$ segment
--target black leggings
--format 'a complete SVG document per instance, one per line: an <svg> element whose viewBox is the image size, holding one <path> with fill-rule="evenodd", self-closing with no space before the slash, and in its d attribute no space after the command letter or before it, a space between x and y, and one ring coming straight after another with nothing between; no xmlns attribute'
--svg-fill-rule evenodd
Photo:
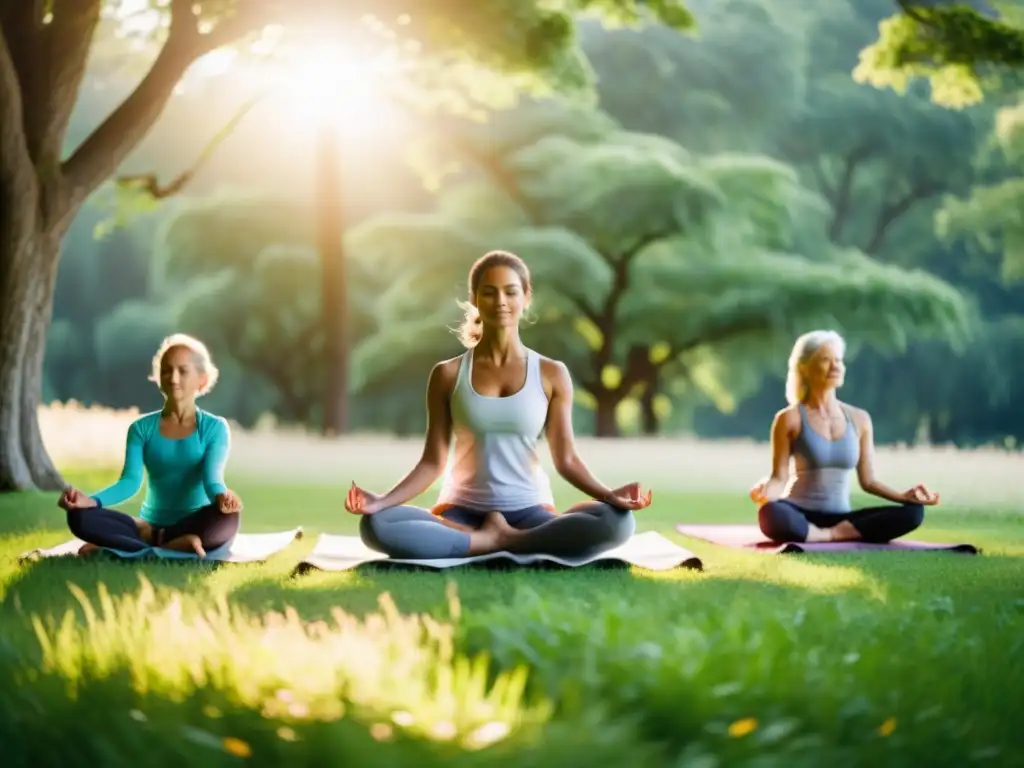
<svg viewBox="0 0 1024 768"><path fill-rule="evenodd" d="M126 552L137 552L152 546L162 546L177 538L187 535L198 535L205 551L214 550L229 542L238 532L240 524L240 513L222 514L215 505L208 505L188 515L170 526L153 526L153 544L141 540L134 518L121 512L101 507L68 510L67 515L68 527L77 538L94 545Z"/></svg>
<svg viewBox="0 0 1024 768"><path fill-rule="evenodd" d="M785 500L777 500L763 505L759 510L759 526L763 534L774 542L806 542L809 524L822 528L829 528L843 521L849 521L860 534L862 541L870 543L884 543L908 534L923 524L924 508L919 504L888 505L865 508L846 513L828 513L805 509Z"/></svg>

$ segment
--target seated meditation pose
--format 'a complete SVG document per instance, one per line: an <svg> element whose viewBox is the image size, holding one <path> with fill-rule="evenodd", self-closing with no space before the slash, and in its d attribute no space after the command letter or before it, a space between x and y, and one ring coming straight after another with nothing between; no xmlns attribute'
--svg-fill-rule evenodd
<svg viewBox="0 0 1024 768"><path fill-rule="evenodd" d="M85 555L101 547L135 553L151 546L191 553L201 556L230 542L239 531L242 500L224 484L224 472L230 450L230 433L227 421L197 407L196 398L211 391L219 375L204 344L193 338L179 333L165 339L154 358L151 379L158 384L166 400L162 410L140 416L128 429L124 466L118 482L90 496L71 486L64 491L58 503L67 513L68 527L76 537L86 542L78 554ZM138 519L110 508L133 497L141 489L144 472L148 477L148 486Z"/></svg>
<svg viewBox="0 0 1024 768"><path fill-rule="evenodd" d="M759 526L764 535L776 542L818 542L858 540L871 543L885 543L909 533L923 524L924 506L937 504L940 497L921 484L901 493L880 482L875 476L873 428L868 412L839 401L836 390L843 384L845 341L834 331L813 331L798 338L790 355L786 389L789 406L776 414L771 431L772 474L750 490L750 498L759 506ZM850 482L853 469L864 491L891 503L855 510L850 507ZM790 459L795 464L795 477L790 478Z"/></svg>
<svg viewBox="0 0 1024 768"><path fill-rule="evenodd" d="M571 421L573 389L567 367L524 346L519 335L520 317L530 304L532 293L529 269L517 255L494 250L475 261L468 278L469 300L460 338L467 351L458 357L435 364L426 386L427 428L422 456L410 473L388 492L379 496L352 483L345 504L347 511L360 515L360 535L366 546L396 558L423 559L456 558L500 551L579 558L597 555L627 541L636 529L633 511L648 507L652 498L634 482L612 490L597 480L577 454ZM555 511L550 481L539 460L538 439L545 434L555 469L566 480L593 500L579 503L560 515ZM453 456L433 511L406 504L429 488L445 471L453 437Z"/></svg>

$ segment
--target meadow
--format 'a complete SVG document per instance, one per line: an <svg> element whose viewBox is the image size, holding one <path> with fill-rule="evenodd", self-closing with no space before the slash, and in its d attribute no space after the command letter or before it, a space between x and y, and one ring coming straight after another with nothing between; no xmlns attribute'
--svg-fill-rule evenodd
<svg viewBox="0 0 1024 768"><path fill-rule="evenodd" d="M702 556L706 569L655 574L641 571L499 572L289 574L319 532L355 533L356 520L342 509L350 480L382 490L399 478L417 457L419 443L368 436L332 441L270 427L235 433L229 482L246 500L245 530L268 531L303 525L307 535L283 553L259 565L133 564L67 559L18 564L18 553L68 538L54 495L0 496L0 736L6 764L125 765L349 765L714 766L737 765L1024 765L1019 715L1024 701L1024 499L1021 455L994 449L882 448L876 462L886 482L900 487L923 481L942 493L943 504L929 511L920 539L972 542L984 550L978 557L946 553L883 553L777 556L733 551L685 539L672 530L677 522L750 522L755 510L744 493L768 466L765 444L679 440L581 441L581 452L600 477L613 484L636 480L654 489L654 505L640 513L639 530L657 530ZM40 413L47 444L71 483L90 490L117 477L129 414L55 406ZM558 502L569 504L580 495L558 484Z"/></svg>

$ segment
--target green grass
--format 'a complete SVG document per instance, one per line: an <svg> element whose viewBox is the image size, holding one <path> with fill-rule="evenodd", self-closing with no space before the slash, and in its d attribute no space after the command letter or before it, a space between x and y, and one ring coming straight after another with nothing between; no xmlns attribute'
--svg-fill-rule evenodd
<svg viewBox="0 0 1024 768"><path fill-rule="evenodd" d="M303 525L311 534L266 564L213 568L197 564L133 564L70 560L16 564L18 553L67 538L54 498L29 495L0 497L0 736L6 764L127 765L314 765L714 766L719 765L1020 765L1024 667L1024 517L1007 510L938 509L929 514L921 538L971 541L986 550L981 558L942 553L776 556L741 553L685 540L671 530L675 522L748 522L753 509L742 496L659 492L640 524L683 543L705 559L705 573L588 572L318 573L289 580L292 565L311 547L317 531L355 532L354 519L342 511L344 487L268 485L252 480L235 484L247 503L246 530L259 531ZM71 477L84 488L108 481L109 472Z"/></svg>

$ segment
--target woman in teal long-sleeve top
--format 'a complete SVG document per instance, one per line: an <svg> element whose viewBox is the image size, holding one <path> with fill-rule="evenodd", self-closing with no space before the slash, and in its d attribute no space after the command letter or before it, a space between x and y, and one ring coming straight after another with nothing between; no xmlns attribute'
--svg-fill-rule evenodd
<svg viewBox="0 0 1024 768"><path fill-rule="evenodd" d="M230 430L225 419L198 408L195 400L211 390L219 376L205 345L193 338L179 333L164 340L154 359L152 380L158 383L165 399L164 409L141 416L129 426L123 470L117 482L89 496L74 488L67 488L57 503L67 511L68 526L74 535L86 542L80 555L101 547L132 553L153 546L203 555L230 542L239 531L241 499L224 484L224 473L230 450ZM137 519L111 508L136 495L147 475L149 485Z"/></svg>

